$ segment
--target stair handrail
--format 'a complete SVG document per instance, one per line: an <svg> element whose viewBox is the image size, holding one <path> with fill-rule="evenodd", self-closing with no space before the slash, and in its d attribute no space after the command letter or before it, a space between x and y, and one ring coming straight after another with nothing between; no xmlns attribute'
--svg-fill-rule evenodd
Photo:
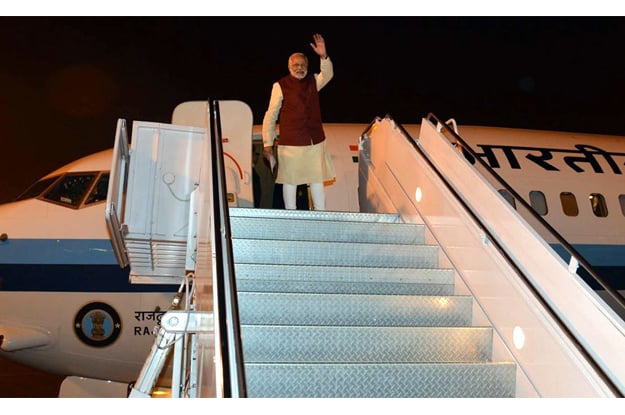
<svg viewBox="0 0 625 415"><path fill-rule="evenodd" d="M418 142L399 122L395 121L391 115L387 114L385 118L393 120L394 124L403 134L407 140L423 157L424 161L428 164L450 192L453 194L456 199L464 208L467 213L480 226L494 246L507 262L516 272L521 278L525 279L527 286L534 294L537 301L545 307L556 323L573 343L581 354L584 355L587 361L597 372L606 383L615 395L619 397L625 397L625 393L620 389L606 372L595 360L579 341L565 322L561 319L548 302L542 296L536 288L528 281L524 273L506 251L500 244L495 236L473 211L434 165L432 161L424 152L424 150L419 146ZM434 114L430 113L427 119L434 118L437 122L441 122ZM458 136L452 132L459 140L463 140ZM445 129L449 129L448 125Z"/></svg>
<svg viewBox="0 0 625 415"><path fill-rule="evenodd" d="M246 397L247 395L241 336L233 255L226 187L225 165L224 161L219 101L209 99L209 123L212 172L212 193L213 207L211 224L214 242L216 278L215 277L217 301L215 305L218 309L217 315L220 316L218 323L223 378L224 398Z"/></svg>
<svg viewBox="0 0 625 415"><path fill-rule="evenodd" d="M523 197L519 195L510 184L497 173L480 157L475 152L458 133L457 125L454 129L449 126L449 122L443 123L434 113L429 113L426 119L435 121L436 126L450 132L456 141L451 144L456 146L460 145L464 156L468 152L486 171L490 175L524 207L532 217L544 227L550 235L554 237L571 256L570 267L581 265L593 280L602 286L606 291L617 303L625 312L625 298L607 281L595 271L590 263L554 228L527 203Z"/></svg>

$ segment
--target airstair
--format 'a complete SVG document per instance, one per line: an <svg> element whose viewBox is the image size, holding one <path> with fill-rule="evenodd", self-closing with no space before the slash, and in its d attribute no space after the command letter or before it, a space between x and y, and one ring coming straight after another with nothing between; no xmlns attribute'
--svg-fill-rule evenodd
<svg viewBox="0 0 625 415"><path fill-rule="evenodd" d="M439 266L439 247L425 244L424 226L402 223L398 215L337 212L289 211L231 208L230 215L248 397L515 397L516 366L511 360L493 360L493 329L473 324L474 303L470 295L455 295L454 270Z"/></svg>
<svg viewBox="0 0 625 415"><path fill-rule="evenodd" d="M359 212L333 212L272 210L235 206L236 200L227 196L221 144L228 136L251 134L234 130L244 118L251 124L251 110L240 103L230 103L221 120L218 102L209 106L210 124L205 128L134 122L132 148L128 148L124 124L120 122L107 203L107 220L120 266L131 265L131 281L143 284L179 282L187 286L184 310L173 308L163 316L157 337L130 397L148 397L172 349L172 395L176 397L570 397L623 396L625 389L625 328L621 319L577 276L575 256L567 265L505 199L464 159L453 142L441 133L441 124L424 119L417 141L390 118L377 119L362 136L359 145ZM177 296L172 305L182 305ZM229 127L222 136L220 126Z"/></svg>

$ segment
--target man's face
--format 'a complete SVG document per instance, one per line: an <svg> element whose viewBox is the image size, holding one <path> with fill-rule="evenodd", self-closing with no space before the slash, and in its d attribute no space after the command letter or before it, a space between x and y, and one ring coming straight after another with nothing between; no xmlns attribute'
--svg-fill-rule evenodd
<svg viewBox="0 0 625 415"><path fill-rule="evenodd" d="M307 64L306 59L300 56L295 56L290 59L288 67L289 67L290 74L294 77L298 79L303 79L307 74Z"/></svg>

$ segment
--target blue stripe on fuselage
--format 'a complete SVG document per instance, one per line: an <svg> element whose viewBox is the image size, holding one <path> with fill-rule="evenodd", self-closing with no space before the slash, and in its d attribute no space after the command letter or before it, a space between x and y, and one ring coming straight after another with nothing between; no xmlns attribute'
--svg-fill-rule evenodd
<svg viewBox="0 0 625 415"><path fill-rule="evenodd" d="M123 269L118 265L109 240L95 239L9 239L0 243L0 291L105 292L175 292L179 286L168 284L132 284L129 280L129 266Z"/></svg>
<svg viewBox="0 0 625 415"><path fill-rule="evenodd" d="M110 241L105 239L9 239L0 243L0 264L117 264Z"/></svg>
<svg viewBox="0 0 625 415"><path fill-rule="evenodd" d="M61 292L176 292L178 285L171 285L133 284L129 282L129 267L122 269L117 265L94 265L76 264L72 265L52 264L0 264L0 291L36 291Z"/></svg>
<svg viewBox="0 0 625 415"><path fill-rule="evenodd" d="M35 291L142 292L171 292L177 290L177 285L130 284L129 280L129 268L121 269L117 263L109 240L101 239L10 239L0 242L0 290L9 291ZM625 245L585 245L579 244L573 246L614 289L625 290ZM559 244L551 245L557 253L568 262L568 255ZM590 282L591 287L598 289L597 284Z"/></svg>
<svg viewBox="0 0 625 415"><path fill-rule="evenodd" d="M593 271L601 277L613 288L619 290L625 290L625 245L602 245L576 244L572 247L593 267ZM600 284L592 280L588 274L581 268L577 271L592 289L603 289ZM553 244L552 248L568 263L571 255L559 244Z"/></svg>
<svg viewBox="0 0 625 415"><path fill-rule="evenodd" d="M594 266L625 266L625 245L605 244L574 244L573 247L587 261ZM553 247L563 258L565 252L561 245L557 244Z"/></svg>

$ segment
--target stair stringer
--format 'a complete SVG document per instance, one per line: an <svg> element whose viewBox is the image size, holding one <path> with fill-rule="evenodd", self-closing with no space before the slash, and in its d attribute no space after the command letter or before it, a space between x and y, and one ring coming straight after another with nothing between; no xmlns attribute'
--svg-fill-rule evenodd
<svg viewBox="0 0 625 415"><path fill-rule="evenodd" d="M466 288L484 313L475 313L476 320L485 315L496 332L493 353L497 356L511 355L517 365L517 397L614 397L614 391L557 321L530 285L520 276L519 269L506 260L499 248L491 241L487 230L495 226L504 230L509 222L499 223L496 217L480 226L467 206L465 198L470 198L474 204L488 199L492 204L478 206L496 214L497 209L510 209L509 205L496 191L483 188L481 181L466 171L466 161L461 161L449 142L439 144L436 151L449 153L437 161L438 165L462 184L466 193L452 194L453 184L443 182L436 171L414 146L423 148L422 137L418 141L406 136L390 119L380 120L361 141L359 199L361 210L368 212L398 213L406 223L423 223L428 229L426 236L429 242L437 243L456 271L457 289L463 293ZM546 255L543 251L536 255Z"/></svg>

